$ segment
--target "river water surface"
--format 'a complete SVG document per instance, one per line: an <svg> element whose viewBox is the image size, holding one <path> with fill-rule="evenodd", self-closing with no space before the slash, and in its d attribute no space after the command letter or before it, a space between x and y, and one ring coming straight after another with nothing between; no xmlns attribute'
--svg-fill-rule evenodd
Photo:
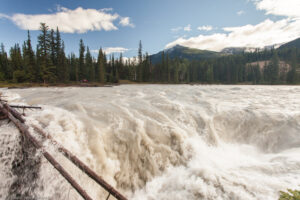
<svg viewBox="0 0 300 200"><path fill-rule="evenodd" d="M34 124L41 127L93 169L106 180L130 199L164 199L168 200L195 199L278 199L279 191L287 188L300 189L300 87L286 86L201 86L179 85L123 85L118 87L106 88L37 88L8 90L4 89L0 90L12 104L40 105L44 108L40 111L27 111L27 125ZM37 182L39 186L33 191L37 197L48 199L79 199L81 198L47 161L43 158ZM18 145L18 133L12 125L4 123L0 128L1 151L7 153L1 159L0 167L1 171L0 192L4 198L15 178L10 168L14 155L14 150ZM106 193L68 162L57 154L50 144L44 143L48 148L90 194L95 199L105 199Z"/></svg>

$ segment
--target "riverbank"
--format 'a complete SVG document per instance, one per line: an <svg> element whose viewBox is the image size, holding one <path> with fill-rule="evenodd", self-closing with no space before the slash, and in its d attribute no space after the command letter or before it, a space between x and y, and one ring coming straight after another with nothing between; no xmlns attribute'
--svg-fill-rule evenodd
<svg viewBox="0 0 300 200"><path fill-rule="evenodd" d="M220 84L216 83L211 84L207 83L192 82L188 83L176 83L156 82L136 82L128 80L121 80L117 83L105 83L105 84L97 82L87 83L72 82L66 83L45 83L47 84L41 83L18 83L0 82L0 88L17 89L22 89L34 87L111 87L120 85L137 84L135 85L155 84L159 84L178 85L183 84L183 85L187 84L188 85L255 85L250 82L233 84L233 83L229 84L219 83ZM288 84L279 84L275 86L299 86L299 84L294 85ZM267 84L254 84L256 85L263 85L268 86Z"/></svg>

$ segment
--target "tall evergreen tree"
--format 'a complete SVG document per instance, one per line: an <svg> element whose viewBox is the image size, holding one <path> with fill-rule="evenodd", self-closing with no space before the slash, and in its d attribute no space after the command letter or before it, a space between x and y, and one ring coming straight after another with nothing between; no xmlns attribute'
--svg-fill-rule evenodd
<svg viewBox="0 0 300 200"><path fill-rule="evenodd" d="M271 84L275 84L278 83L279 75L279 60L278 55L276 50L275 50L271 60L269 68L270 74L270 82Z"/></svg>
<svg viewBox="0 0 300 200"><path fill-rule="evenodd" d="M36 66L35 57L34 52L32 48L30 34L28 30L28 39L27 37L25 52L23 52L24 56L23 56L24 58L25 72L27 76L26 79L31 82L37 81L38 76Z"/></svg>
<svg viewBox="0 0 300 200"><path fill-rule="evenodd" d="M88 77L85 76L87 75L85 66L84 59L85 47L82 39L80 40L79 51L79 79L80 81Z"/></svg>
<svg viewBox="0 0 300 200"><path fill-rule="evenodd" d="M295 47L292 51L291 60L291 68L287 75L287 82L291 84L296 84L298 82L297 69L297 56Z"/></svg>
<svg viewBox="0 0 300 200"><path fill-rule="evenodd" d="M98 79L100 83L104 83L105 81L105 75L106 77L105 68L105 63L106 61L104 57L106 57L103 52L102 49L103 48L100 48L97 61L98 67L98 73L99 73L98 75L99 79Z"/></svg>
<svg viewBox="0 0 300 200"><path fill-rule="evenodd" d="M51 60L51 37L49 33L49 28L45 23L41 23L40 29L41 33L38 37L38 50L36 50L40 53L39 57L40 61L39 62L41 70L41 76L43 80L44 83L51 82L55 82L56 80L56 74L55 76L56 69Z"/></svg>
<svg viewBox="0 0 300 200"><path fill-rule="evenodd" d="M143 64L142 66L143 62L142 47L142 43L140 39L139 43L138 54L138 67L137 80L140 82L144 81L143 80Z"/></svg>
<svg viewBox="0 0 300 200"><path fill-rule="evenodd" d="M87 49L85 57L85 66L87 71L88 77L87 77L90 82L94 82L95 78L95 72L93 62L93 60L88 46Z"/></svg>
<svg viewBox="0 0 300 200"><path fill-rule="evenodd" d="M0 60L0 80L6 80L11 79L10 73L11 74L12 74L11 69L10 71L9 66L7 52L6 53L5 48L3 44L4 43L1 43Z"/></svg>

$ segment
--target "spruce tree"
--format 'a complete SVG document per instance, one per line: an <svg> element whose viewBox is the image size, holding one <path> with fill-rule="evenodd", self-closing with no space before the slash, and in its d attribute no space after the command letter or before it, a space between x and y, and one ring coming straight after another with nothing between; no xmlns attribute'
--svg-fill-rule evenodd
<svg viewBox="0 0 300 200"><path fill-rule="evenodd" d="M37 79L37 77L36 64L34 52L32 48L30 34L28 29L28 38L27 38L25 51L23 52L24 56L24 63L25 67L26 79L31 82L35 82Z"/></svg>
<svg viewBox="0 0 300 200"><path fill-rule="evenodd" d="M85 57L85 66L87 71L88 77L87 77L90 82L94 82L95 78L95 72L93 62L93 60L88 46L87 49Z"/></svg>
<svg viewBox="0 0 300 200"><path fill-rule="evenodd" d="M51 60L51 37L49 33L49 28L45 23L41 23L40 29L41 33L38 37L38 50L36 50L40 53L39 57L40 61L39 62L41 70L41 77L43 80L44 84L48 82L55 82L56 80L56 74L55 76L56 69Z"/></svg>
<svg viewBox="0 0 300 200"><path fill-rule="evenodd" d="M79 49L79 70L78 74L79 76L79 80L81 81L86 78L87 78L86 75L86 70L84 60L85 47L82 39L80 40Z"/></svg>
<svg viewBox="0 0 300 200"><path fill-rule="evenodd" d="M269 65L270 75L270 83L272 84L276 84L278 83L279 75L279 60L278 55L276 50L275 50Z"/></svg>
<svg viewBox="0 0 300 200"><path fill-rule="evenodd" d="M101 83L105 83L105 61L104 56L105 56L102 50L102 48L100 48L97 61L98 69L98 77L99 77L98 81Z"/></svg>
<svg viewBox="0 0 300 200"><path fill-rule="evenodd" d="M140 82L144 81L143 80L143 61L142 48L142 44L141 39L139 43L138 54L138 68L137 72L138 70L137 77L138 75L137 80Z"/></svg>
<svg viewBox="0 0 300 200"><path fill-rule="evenodd" d="M1 43L0 60L0 74L1 72L0 78L3 82L3 80L7 80L11 79L10 72L12 70L9 70L9 66L7 52L6 54L5 48L3 44L4 43Z"/></svg>

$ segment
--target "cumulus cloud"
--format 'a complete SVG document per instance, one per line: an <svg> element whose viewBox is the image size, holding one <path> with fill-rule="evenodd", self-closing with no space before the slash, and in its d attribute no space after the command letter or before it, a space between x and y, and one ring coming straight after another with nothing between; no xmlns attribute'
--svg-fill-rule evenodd
<svg viewBox="0 0 300 200"><path fill-rule="evenodd" d="M54 29L59 26L60 31L67 33L84 33L88 31L102 30L109 31L118 29L114 23L118 18L122 19L126 19L121 25L124 26L133 26L130 22L128 17L121 17L117 14L108 13L105 11L111 11L111 9L106 8L101 10L91 9L86 9L79 7L73 10L58 5L56 9L57 11L56 13L46 14L26 15L28 14L15 14L11 16L5 16L13 22L20 28L26 30L38 30L41 22L46 23L49 27ZM125 24L126 20L130 23Z"/></svg>
<svg viewBox="0 0 300 200"><path fill-rule="evenodd" d="M266 12L266 14L278 15L280 16L295 17L299 18L300 16L300 1L298 0L252 0L256 6L257 9L260 10L265 10Z"/></svg>
<svg viewBox="0 0 300 200"><path fill-rule="evenodd" d="M245 14L245 11L241 10L237 12L237 15L241 16L241 15Z"/></svg>
<svg viewBox="0 0 300 200"><path fill-rule="evenodd" d="M129 26L133 28L134 26L133 22L132 24L129 17L123 17L121 18L119 23L123 26Z"/></svg>
<svg viewBox="0 0 300 200"><path fill-rule="evenodd" d="M193 29L191 29L191 25L189 23L187 26L182 29L185 31L189 32Z"/></svg>
<svg viewBox="0 0 300 200"><path fill-rule="evenodd" d="M211 26L201 26L197 28L198 30L203 31L210 31L214 28Z"/></svg>
<svg viewBox="0 0 300 200"><path fill-rule="evenodd" d="M225 27L224 30L228 33L218 33L210 35L200 35L196 37L186 38L181 37L174 41L166 45L166 49L172 47L178 44L184 46L201 49L206 49L215 51L219 51L226 47L262 47L275 44L276 43L283 43L297 38L300 34L300 20L288 19L283 19L275 22L268 19L256 25L248 25L237 27Z"/></svg>

